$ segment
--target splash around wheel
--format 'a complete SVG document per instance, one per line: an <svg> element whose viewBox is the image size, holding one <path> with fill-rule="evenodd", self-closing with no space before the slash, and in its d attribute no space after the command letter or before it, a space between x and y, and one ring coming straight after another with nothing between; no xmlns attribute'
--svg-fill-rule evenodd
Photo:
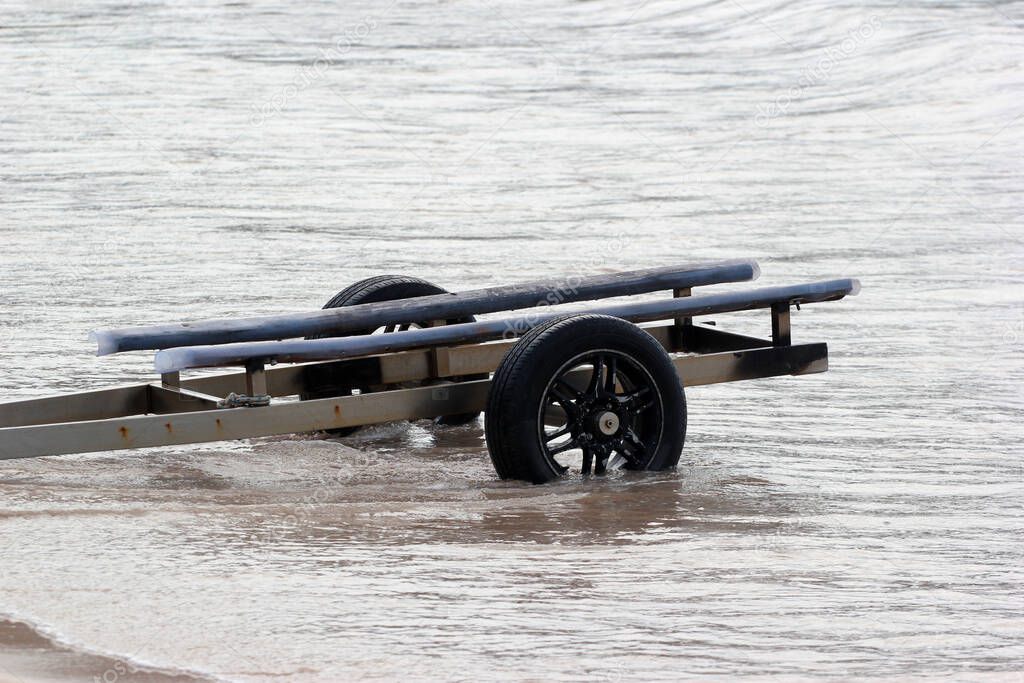
<svg viewBox="0 0 1024 683"><path fill-rule="evenodd" d="M502 478L544 483L574 472L603 474L609 469L660 470L673 468L679 460L686 432L686 408L684 392L677 372L663 346L640 328L618 318L600 315L577 315L555 319L530 331L507 354L494 375L485 416L486 439L494 466Z"/></svg>

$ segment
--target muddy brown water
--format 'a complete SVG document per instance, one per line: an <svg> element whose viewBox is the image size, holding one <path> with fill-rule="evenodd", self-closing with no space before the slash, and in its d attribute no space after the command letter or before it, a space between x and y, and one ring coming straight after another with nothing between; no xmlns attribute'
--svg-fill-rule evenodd
<svg viewBox="0 0 1024 683"><path fill-rule="evenodd" d="M842 276L862 277L862 295L794 313L794 340L830 342L829 373L690 389L688 441L678 471L529 486L495 479L478 424L444 430L425 423L380 426L342 440L305 436L0 463L0 608L12 637L0 642L0 680L123 679L144 664L149 676L247 681L422 680L664 680L748 677L1016 679L1024 668L1022 573L1024 356L1022 10L1021 3L646 3L269 3L6 3L0 26L0 244L0 391L7 400L151 378L150 354L94 358L84 335L97 327L311 309L352 281L384 272L415 274L456 290L567 273L594 273L707 259L758 257L766 285ZM767 335L764 312L717 317L725 329Z"/></svg>

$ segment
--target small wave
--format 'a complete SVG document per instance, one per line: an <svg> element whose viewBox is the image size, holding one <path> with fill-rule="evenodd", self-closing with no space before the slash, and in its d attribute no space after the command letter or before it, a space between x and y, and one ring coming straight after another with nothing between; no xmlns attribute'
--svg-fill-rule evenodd
<svg viewBox="0 0 1024 683"><path fill-rule="evenodd" d="M37 674L44 671L50 674L56 672L71 680L116 680L125 683L132 681L144 681L151 683L219 682L228 680L211 673L182 668L157 665L137 658L104 651L76 642L53 629L38 623L23 615L0 611L0 663L10 655L19 654L29 651L38 661L38 669L21 674ZM27 667L34 668L33 664L29 662Z"/></svg>

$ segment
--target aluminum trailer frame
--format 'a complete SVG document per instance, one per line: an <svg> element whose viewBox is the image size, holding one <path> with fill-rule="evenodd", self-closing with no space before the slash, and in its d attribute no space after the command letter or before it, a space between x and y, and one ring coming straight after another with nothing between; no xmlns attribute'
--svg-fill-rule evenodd
<svg viewBox="0 0 1024 683"><path fill-rule="evenodd" d="M306 432L482 411L486 404L490 379L450 382L456 378L494 372L517 338L449 345L435 342L425 347L379 353L356 352L356 357L267 368L265 355L246 359L246 371L184 379L175 371L163 373L158 381L0 404L0 459L170 446ZM667 350L684 387L777 376L819 373L829 369L826 343L792 344L789 308L802 302L833 300L857 293L859 285L854 279L807 286L819 292L794 296L794 288L771 288L744 293L693 297L689 287L667 287L676 299L673 306L646 313L662 319L641 326ZM754 308L771 310L771 339L736 334L693 321L693 316ZM437 384L310 400L287 400L324 386L381 387L412 381ZM275 401L264 407L221 407L230 393L250 395L270 394ZM710 299L732 296L731 309L706 305ZM398 335L351 337L349 341Z"/></svg>

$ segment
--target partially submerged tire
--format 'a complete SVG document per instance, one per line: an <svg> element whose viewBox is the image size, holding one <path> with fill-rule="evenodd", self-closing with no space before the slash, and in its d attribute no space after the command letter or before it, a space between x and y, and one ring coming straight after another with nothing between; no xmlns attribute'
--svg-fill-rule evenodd
<svg viewBox="0 0 1024 683"><path fill-rule="evenodd" d="M606 469L663 470L676 467L682 450L686 428L686 408L684 392L673 363L661 345L641 328L620 319L601 315L577 315L556 319L531 330L510 350L494 374L485 415L486 442L498 476L541 484L558 478L571 471L603 473Z"/></svg>
<svg viewBox="0 0 1024 683"><path fill-rule="evenodd" d="M447 290L425 280L413 277L394 275L381 275L359 281L342 290L328 301L322 309L328 309L447 293ZM358 385L338 384L335 377L326 373L310 374L308 381L314 388L300 395L301 400L308 400L350 395L356 392L365 393L389 389L423 385L427 382L405 383L401 386L383 385ZM431 321L425 321L418 323L391 325L375 330L359 330L340 335L324 334L306 337L312 339L336 336L351 336L402 331L415 327L427 327ZM436 424L455 425L471 422L479 417L479 412L439 417L435 419ZM347 427L327 431L333 435L344 436L357 432L361 427ZM444 321L444 324L458 324L476 321L473 315ZM477 379L487 379L487 375L474 375L467 377L453 377L449 381L461 381Z"/></svg>

